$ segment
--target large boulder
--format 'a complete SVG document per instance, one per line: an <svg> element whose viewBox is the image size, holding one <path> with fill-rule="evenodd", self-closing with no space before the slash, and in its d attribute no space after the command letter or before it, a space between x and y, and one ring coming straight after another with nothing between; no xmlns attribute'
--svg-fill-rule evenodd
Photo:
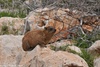
<svg viewBox="0 0 100 67"><path fill-rule="evenodd" d="M45 48L41 49L38 45L37 47L37 51L36 49L31 52L32 53L27 53L22 59L20 63L21 66L22 64L22 67L30 67L28 66L33 67L88 67L87 63L80 57L79 56L72 53L70 53L62 51L58 51L56 52L48 48ZM27 59L27 63L26 61Z"/></svg>
<svg viewBox="0 0 100 67"><path fill-rule="evenodd" d="M100 54L100 40L96 41L96 42L92 44L92 46L88 48L88 50L91 54L95 55L93 54L97 55Z"/></svg>
<svg viewBox="0 0 100 67"><path fill-rule="evenodd" d="M20 36L8 35L4 35L0 36L0 63L1 67L5 67L3 66L9 67L14 66L12 67L16 66L18 60L19 62L20 58L18 59L16 58L20 55L23 55L24 54L24 50L23 52L21 45L21 41L23 36L18 35Z"/></svg>
<svg viewBox="0 0 100 67"><path fill-rule="evenodd" d="M19 36L9 35L4 35L0 36L0 66L2 67L4 66L9 67L13 66L12 67L16 66L16 67L20 66L18 67L22 66L20 67L42 67L40 66L47 67L57 67L61 66L65 67L69 66L70 67L88 67L87 63L80 57L79 56L72 53L70 53L66 51L65 52L63 51L54 51L49 48L50 47L45 48L41 48L38 46L33 50L28 52L24 52L22 48L22 40L23 36L17 35Z"/></svg>
<svg viewBox="0 0 100 67"><path fill-rule="evenodd" d="M12 35L14 31L15 32L16 30L17 34L21 34L23 30L24 26L24 19L22 18L18 18L6 17L1 17L0 20L0 32L2 32L2 28L5 26L7 26L9 30L9 31Z"/></svg>
<svg viewBox="0 0 100 67"><path fill-rule="evenodd" d="M51 26L55 27L56 31L55 35L53 37L50 42L56 42L58 40L68 38L73 38L70 36L74 36L74 37L78 35L74 32L78 32L81 26L81 28L84 35L84 31L87 32L93 32L94 28L96 32L97 29L98 31L97 26L100 26L100 22L99 18L100 20L99 16L96 16L92 15L94 16L89 15L84 12L84 13L80 11L75 10L71 10L67 8L66 9L62 8L56 9L58 8L52 7L50 8L38 9L31 12L29 14L26 18L26 22L28 22L30 24L31 28L31 30L36 29L39 27L50 26Z"/></svg>
<svg viewBox="0 0 100 67"><path fill-rule="evenodd" d="M69 30L74 27L78 25L79 25L79 23L78 19L75 19L78 17L79 15L76 17L75 15L76 18L72 17L73 13L72 11L72 14L69 15L70 12L69 9L61 9L61 8L57 10L54 8L43 8L45 9L40 9L30 12L30 14L26 17L26 21L29 22L30 26L31 26L31 30L36 29L38 28L34 26L38 25L40 27L48 26L52 26L55 27L56 31L55 35L53 37L50 42L54 42L58 40L63 38L67 38L67 36L71 34Z"/></svg>
<svg viewBox="0 0 100 67"><path fill-rule="evenodd" d="M97 57L94 61L94 67L100 67L100 56L98 59Z"/></svg>
<svg viewBox="0 0 100 67"><path fill-rule="evenodd" d="M94 59L94 67L100 67L100 40L97 40L96 42L92 44L92 46L88 48L88 50L92 55L96 57L96 59Z"/></svg>

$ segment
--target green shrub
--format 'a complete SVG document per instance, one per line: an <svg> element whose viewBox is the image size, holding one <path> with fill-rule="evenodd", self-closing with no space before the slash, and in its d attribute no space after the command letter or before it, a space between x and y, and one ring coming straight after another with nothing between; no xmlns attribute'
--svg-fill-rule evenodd
<svg viewBox="0 0 100 67"><path fill-rule="evenodd" d="M3 9L5 9L1 12L0 13L0 17L6 17L4 16L9 17L16 17L25 18L27 13L27 9L23 4L24 0L0 0L1 11ZM8 10L5 10L6 9Z"/></svg>
<svg viewBox="0 0 100 67"><path fill-rule="evenodd" d="M83 58L87 63L89 66L90 67L94 67L93 63L94 57L85 50L83 49L81 50L82 52L83 53L78 55Z"/></svg>
<svg viewBox="0 0 100 67"><path fill-rule="evenodd" d="M75 38L72 39L77 43L75 45L81 48L87 48L91 46L95 41L100 40L100 32L98 31L94 32L92 32L84 35L80 33L77 32L79 36L78 36Z"/></svg>
<svg viewBox="0 0 100 67"><path fill-rule="evenodd" d="M83 58L87 63L89 67L94 67L93 63L94 59L94 56L93 56L86 51L85 49L81 49L82 53L78 53L73 50L67 50L71 53L76 54Z"/></svg>
<svg viewBox="0 0 100 67"><path fill-rule="evenodd" d="M0 17L6 17L4 16L9 17L16 17L25 18L26 16L26 14L22 12L17 12L19 13L15 12L0 12Z"/></svg>

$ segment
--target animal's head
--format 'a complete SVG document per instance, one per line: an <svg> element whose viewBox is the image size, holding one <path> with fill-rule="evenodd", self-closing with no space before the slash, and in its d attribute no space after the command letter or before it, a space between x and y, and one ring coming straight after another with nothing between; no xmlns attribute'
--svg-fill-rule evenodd
<svg viewBox="0 0 100 67"><path fill-rule="evenodd" d="M53 34L57 31L56 30L54 27L50 26L46 27L44 27L45 31L46 32L52 34Z"/></svg>

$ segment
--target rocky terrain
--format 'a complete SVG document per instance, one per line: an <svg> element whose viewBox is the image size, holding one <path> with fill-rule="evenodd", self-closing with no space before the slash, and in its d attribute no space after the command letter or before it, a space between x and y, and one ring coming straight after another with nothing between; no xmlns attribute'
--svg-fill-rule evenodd
<svg viewBox="0 0 100 67"><path fill-rule="evenodd" d="M4 36L0 36L0 66L5 66L9 67L13 66L14 67L14 66L29 67L52 67L50 66L55 67L55 66L57 67L61 66L62 67L68 67L66 66L71 67L69 66L74 67L74 66L78 67L88 67L87 63L82 58L75 54L67 52L68 51L54 51L49 48L50 47L46 48L40 48L38 45L33 51L27 52L25 52L23 51L21 45L22 47L21 43L22 44L21 40L23 36L6 35L2 35ZM69 43L67 42L69 41L65 41L65 44ZM56 44L59 42L55 43ZM62 43L64 43L63 41Z"/></svg>
<svg viewBox="0 0 100 67"><path fill-rule="evenodd" d="M33 0L28 0L24 2L24 0L23 1L23 3L25 3L31 7L35 8L24 18L16 17L10 17L2 16L0 13L0 67L100 67L100 15L95 15L100 13L98 12L95 14L91 14L87 12L81 10L75 9L64 8L60 8L61 4L58 9L58 7L57 2L61 1L60 0L56 2L56 8L55 6L46 8L37 8L41 6L43 7L44 5L48 6L48 1L46 5L43 1L35 0L37 1L33 2ZM29 31L35 30L37 29L41 29L48 26L53 26L56 30L56 32L52 38L47 45L47 47L42 48L38 45L31 51L23 51L22 46L22 39L25 33L26 33ZM94 1L89 1L89 5L91 3L98 3ZM12 3L14 3L18 2L17 6L20 2L18 1ZM94 4L94 6L99 6ZM49 2L51 3L53 2L51 1ZM21 8L23 5L20 6L20 7ZM34 3L34 4L33 6L32 3ZM38 5L35 4L39 3ZM9 3L9 4L13 4L11 3ZM62 5L65 6L65 4ZM70 7L72 6L67 6ZM2 12L1 9L0 11ZM1 3L2 0L0 2ZM92 7L90 8L92 9ZM62 1L61 2L62 4ZM68 2L69 4L69 1ZM35 5L37 6L34 6Z"/></svg>

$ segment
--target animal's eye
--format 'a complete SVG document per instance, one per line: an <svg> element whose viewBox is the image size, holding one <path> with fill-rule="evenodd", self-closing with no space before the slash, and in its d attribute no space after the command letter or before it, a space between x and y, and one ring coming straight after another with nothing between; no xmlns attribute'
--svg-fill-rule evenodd
<svg viewBox="0 0 100 67"><path fill-rule="evenodd" d="M51 31L54 29L52 28L48 29Z"/></svg>

